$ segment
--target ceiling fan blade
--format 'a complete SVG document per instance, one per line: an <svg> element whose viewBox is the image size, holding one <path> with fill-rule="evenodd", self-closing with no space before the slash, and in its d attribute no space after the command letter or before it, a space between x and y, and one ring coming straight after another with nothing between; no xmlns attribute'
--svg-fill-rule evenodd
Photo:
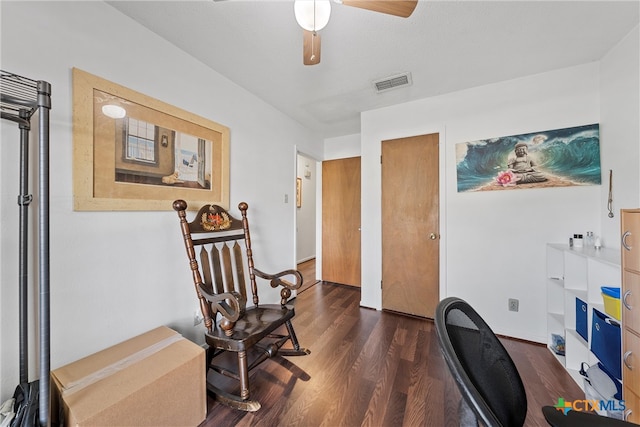
<svg viewBox="0 0 640 427"><path fill-rule="evenodd" d="M342 4L349 6L370 10L376 12L393 15L405 18L409 17L413 12L419 0L342 0Z"/></svg>
<svg viewBox="0 0 640 427"><path fill-rule="evenodd" d="M320 50L321 46L320 35L316 32L303 30L303 65L317 65L320 61Z"/></svg>

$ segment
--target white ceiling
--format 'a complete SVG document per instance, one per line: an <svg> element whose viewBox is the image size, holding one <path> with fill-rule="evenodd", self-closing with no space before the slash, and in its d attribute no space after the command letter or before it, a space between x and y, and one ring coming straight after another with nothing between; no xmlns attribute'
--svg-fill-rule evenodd
<svg viewBox="0 0 640 427"><path fill-rule="evenodd" d="M306 67L302 63L302 30L295 22L292 0L237 0L205 1L114 1L108 3L234 82L324 137L360 133L360 112L385 106L599 60L639 23L639 1L453 1L420 0L412 16L405 19L333 3L330 22L320 33L322 40L321 64ZM402 72L411 72L413 81L411 86L376 94L371 81Z"/></svg>

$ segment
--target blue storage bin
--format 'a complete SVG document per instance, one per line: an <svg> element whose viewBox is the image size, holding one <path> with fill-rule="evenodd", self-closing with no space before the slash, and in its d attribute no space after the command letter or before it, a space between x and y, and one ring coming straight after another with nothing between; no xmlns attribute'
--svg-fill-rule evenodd
<svg viewBox="0 0 640 427"><path fill-rule="evenodd" d="M608 296L613 298L620 299L621 295L621 291L620 287L612 287L602 286L601 289L602 293Z"/></svg>
<svg viewBox="0 0 640 427"><path fill-rule="evenodd" d="M575 302L576 306L575 310L576 312L576 331L586 342L588 339L588 312L587 303L578 298L577 297Z"/></svg>
<svg viewBox="0 0 640 427"><path fill-rule="evenodd" d="M591 335L591 351L599 360L608 372L618 379L622 379L621 364L621 332L619 323L610 317L593 308L592 328Z"/></svg>

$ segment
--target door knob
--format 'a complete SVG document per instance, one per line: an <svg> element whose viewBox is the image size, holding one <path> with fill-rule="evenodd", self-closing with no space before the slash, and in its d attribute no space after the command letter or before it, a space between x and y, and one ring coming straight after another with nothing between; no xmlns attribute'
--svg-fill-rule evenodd
<svg viewBox="0 0 640 427"><path fill-rule="evenodd" d="M627 290L624 294L622 299L622 303L626 309L631 310L632 310L633 307L627 302L627 298L632 294L632 291L631 290Z"/></svg>
<svg viewBox="0 0 640 427"><path fill-rule="evenodd" d="M623 358L623 362L626 367L630 370L633 370L633 368L630 362L630 358L632 355L632 351L628 351L624 353Z"/></svg>
<svg viewBox="0 0 640 427"><path fill-rule="evenodd" d="M430 233L429 237L431 240L435 240L439 237L438 236L437 234L432 232L433 233Z"/></svg>
<svg viewBox="0 0 640 427"><path fill-rule="evenodd" d="M627 251L631 251L632 250L632 246L630 246L627 242L627 238L631 235L631 231L627 231L623 234L622 239L622 245Z"/></svg>

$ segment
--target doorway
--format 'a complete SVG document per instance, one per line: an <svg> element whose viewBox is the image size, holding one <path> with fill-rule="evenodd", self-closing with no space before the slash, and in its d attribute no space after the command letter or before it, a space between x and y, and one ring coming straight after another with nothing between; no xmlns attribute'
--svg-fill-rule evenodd
<svg viewBox="0 0 640 427"><path fill-rule="evenodd" d="M317 283L316 275L317 235L317 201L317 186L319 179L317 168L318 163L315 159L296 151L296 195L295 199L296 207L296 262L297 268L303 275L303 284L298 293Z"/></svg>
<svg viewBox="0 0 640 427"><path fill-rule="evenodd" d="M439 265L440 261L439 240L439 134L432 134L382 141L382 309L389 310L433 319L439 299Z"/></svg>

